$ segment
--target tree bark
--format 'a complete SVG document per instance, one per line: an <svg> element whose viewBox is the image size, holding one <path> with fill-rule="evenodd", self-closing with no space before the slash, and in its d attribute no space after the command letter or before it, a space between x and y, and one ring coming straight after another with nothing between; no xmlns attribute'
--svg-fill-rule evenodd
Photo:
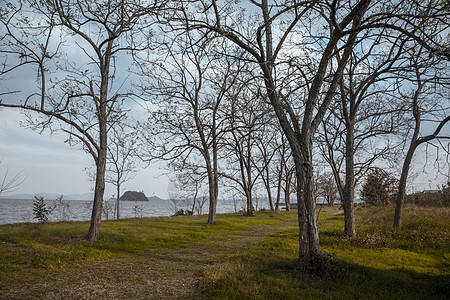
<svg viewBox="0 0 450 300"><path fill-rule="evenodd" d="M354 125L351 121L350 124L347 124L346 137L345 162L346 165L345 182L342 202L344 210L344 235L350 237L354 238L356 235L354 213L354 185L355 181L354 170Z"/></svg>
<svg viewBox="0 0 450 300"><path fill-rule="evenodd" d="M307 269L311 266L313 257L318 257L321 253L319 239L319 234L316 216L316 204L314 190L314 184L312 160L304 162L298 161L300 158L294 154L294 160L296 160L297 193L298 203L299 242L299 257L303 268ZM301 166L299 171L297 166Z"/></svg>
<svg viewBox="0 0 450 300"><path fill-rule="evenodd" d="M413 140L408 151L403 164L401 176L399 181L398 192L396 203L395 213L394 218L394 228L400 228L402 224L402 214L404 202L406 191L406 184L410 166L415 150L417 146L416 139L413 138Z"/></svg>
<svg viewBox="0 0 450 300"><path fill-rule="evenodd" d="M118 179L117 184L117 209L116 207L117 211L117 220L121 219L120 218L120 214L119 210L120 206L120 183Z"/></svg>
<svg viewBox="0 0 450 300"><path fill-rule="evenodd" d="M216 191L218 188L218 186L215 179L216 175L213 171L211 167L212 166L209 166L208 171L208 177L209 197L209 210L208 219L207 223L211 225L215 223L216 219L216 218L217 196Z"/></svg>
<svg viewBox="0 0 450 300"><path fill-rule="evenodd" d="M98 161L96 164L96 177L94 197L94 202L91 217L90 227L88 232L87 239L89 241L94 241L98 240L100 232L100 226L102 214L103 199L105 187L105 181L106 159L106 148L101 150L105 155L99 155ZM106 123L105 128L106 130Z"/></svg>

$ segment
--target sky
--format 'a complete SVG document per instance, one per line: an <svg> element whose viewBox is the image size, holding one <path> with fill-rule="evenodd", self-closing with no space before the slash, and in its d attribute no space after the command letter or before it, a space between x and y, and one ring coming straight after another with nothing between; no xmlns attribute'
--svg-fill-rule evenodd
<svg viewBox="0 0 450 300"><path fill-rule="evenodd" d="M0 159L3 159L0 169L0 175L2 179L8 166L10 177L20 172L25 180L13 194L29 194L45 192L66 195L87 193L92 192L94 184L84 170L85 168L93 165L93 161L89 154L75 148L71 148L68 144L64 143L64 135L50 135L46 132L39 134L30 129L21 127L19 122L25 118L18 110L0 108ZM441 161L439 167L435 162L435 149L429 149L429 155L428 164L423 167L425 148L420 148L414 162L416 167L411 171L410 190L417 191L428 189L435 189L446 181L448 174L448 165ZM138 170L135 177L122 185L122 191L129 190L144 191L147 196L157 196L161 198L167 198L171 183L161 165L152 165L147 168ZM105 198L109 198L115 194L115 187L107 183Z"/></svg>
<svg viewBox="0 0 450 300"><path fill-rule="evenodd" d="M21 172L25 180L14 193L16 194L45 192L63 194L78 194L92 192L94 184L84 169L93 165L93 161L90 155L81 150L71 147L64 142L65 136L61 135L50 136L48 132L41 134L20 126L20 121L26 119L19 111L0 107L0 159L2 163L0 167L0 177L2 179L7 166L11 175ZM144 191L147 196L157 196L163 198L168 198L168 190L173 188L168 177L164 173L160 165L152 165L147 168L138 170L134 179L127 182L122 186L122 191L129 190ZM427 166L423 168L424 154L424 147L418 150L414 163L416 167L411 172L411 190L434 189L448 180L449 172L449 167L442 162L438 169L432 156L429 158ZM17 90L36 85L36 74L29 70L25 70L15 77L20 79L8 81L7 90ZM105 197L109 199L115 192L113 186L108 184L106 188ZM66 47L63 49L71 55L76 47ZM129 60L125 60L124 64L128 64ZM80 60L79 54L75 59ZM124 66L117 69L126 69ZM432 149L429 154L434 154ZM6 83L2 80L1 85Z"/></svg>
<svg viewBox="0 0 450 300"><path fill-rule="evenodd" d="M0 108L0 159L3 159L0 169L0 175L2 179L8 166L10 177L20 172L25 180L13 194L42 193L40 192L56 193L64 195L88 193L92 191L94 184L84 170L85 168L93 165L93 160L89 154L65 144L63 135L55 135L51 136L46 132L39 134L30 129L21 127L20 120L24 120L24 116L16 110ZM140 169L136 174L135 178L123 184L122 191L129 190L144 191L147 196L157 196L163 198L167 197L169 180L159 165L152 165L145 169ZM110 198L115 192L115 187L107 183L105 197Z"/></svg>

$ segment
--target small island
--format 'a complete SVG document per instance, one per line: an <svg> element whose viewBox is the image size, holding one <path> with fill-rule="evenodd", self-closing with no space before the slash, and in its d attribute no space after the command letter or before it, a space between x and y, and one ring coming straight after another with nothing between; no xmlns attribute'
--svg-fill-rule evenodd
<svg viewBox="0 0 450 300"><path fill-rule="evenodd" d="M120 197L120 201L149 201L149 200L144 193L144 192L131 191L127 191Z"/></svg>

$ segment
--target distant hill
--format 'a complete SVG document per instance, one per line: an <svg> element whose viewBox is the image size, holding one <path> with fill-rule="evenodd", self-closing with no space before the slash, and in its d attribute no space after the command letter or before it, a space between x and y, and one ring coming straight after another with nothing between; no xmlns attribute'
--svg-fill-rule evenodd
<svg viewBox="0 0 450 300"><path fill-rule="evenodd" d="M149 201L149 200L145 195L143 192L131 191L126 191L120 198L121 201Z"/></svg>
<svg viewBox="0 0 450 300"><path fill-rule="evenodd" d="M152 197L147 197L149 201L155 201L153 202L162 201L167 201L164 199L160 198L156 196L150 196Z"/></svg>

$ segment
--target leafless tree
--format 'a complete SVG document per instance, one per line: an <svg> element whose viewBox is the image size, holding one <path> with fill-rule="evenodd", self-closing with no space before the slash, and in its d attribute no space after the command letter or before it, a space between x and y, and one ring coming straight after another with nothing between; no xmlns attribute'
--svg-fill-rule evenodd
<svg viewBox="0 0 450 300"><path fill-rule="evenodd" d="M137 131L132 129L127 129L124 124L117 124L116 126L111 128L109 137L106 172L106 182L113 184L116 188L116 217L118 221L120 218L120 200L121 188L124 183L133 178L135 172L138 166L136 159L136 150L138 138Z"/></svg>
<svg viewBox="0 0 450 300"><path fill-rule="evenodd" d="M220 5L214 0L211 5L204 4L202 11L189 17L184 26L190 29L203 28L213 31L224 36L249 53L255 62L260 66L267 92L267 96L274 110L291 147L292 154L296 167L296 173L298 188L298 196L300 236L300 258L305 267L309 267L313 256L320 254L320 249L315 210L315 199L313 187L312 148L312 137L317 129L331 100L342 72L350 53L349 46L354 43L357 35L356 29L360 26L362 18L369 5L370 1L361 1L350 9L346 7L337 7L337 2L330 6L326 3L308 2L292 2L268 4L266 0L252 2L259 11L258 27L244 29L240 23L246 24L239 14L222 15L230 11L230 1ZM320 18L321 14L315 11L320 9L321 3L327 10L326 15L322 15L332 28L327 36L327 46L322 50L320 61L313 77L307 79L310 84L306 97L301 120L296 113L292 103L286 102L283 93L279 88L275 61L283 54L279 52L284 49L284 45L296 26L300 24L312 30L317 29L305 26L307 22L311 25L313 18ZM333 74L327 75L328 68L334 56L335 49L340 47L343 52L341 62ZM321 97L325 76L335 77L327 87L328 93ZM288 25L280 26L283 30L274 36L272 26L285 20ZM337 15L342 16L340 21L335 20ZM339 46L341 41L349 47ZM203 19L198 18L199 13L202 13ZM315 110L320 99L319 109ZM251 37L246 35L251 32Z"/></svg>
<svg viewBox="0 0 450 300"><path fill-rule="evenodd" d="M258 180L268 165L261 165L261 162L256 162L260 147L258 145L262 139L270 118L258 94L253 93L254 87L249 84L247 80L244 80L238 84L237 90L228 97L227 105L224 107L226 111L226 120L230 127L229 133L224 140L226 155L227 159L225 165L227 166L221 174L236 184L240 193L246 198L246 212L248 216L254 216L253 192ZM262 161L270 162L270 156L266 156Z"/></svg>
<svg viewBox="0 0 450 300"><path fill-rule="evenodd" d="M164 63L155 64L148 67L146 58L137 57L145 77L143 86L144 96L155 105L150 110L151 116L146 134L149 138L147 141L150 146L151 152L146 155L151 159L161 159L170 162L176 171L182 171L193 162L199 162L208 181L209 195L209 211L208 224L215 224L216 211L219 189L219 179L218 158L222 136L228 129L224 123L220 108L228 91L235 81L237 72L244 65L239 61L216 55L218 51L228 51L224 42L216 43L209 39L199 39L194 33L188 32L174 38L170 44L161 43L161 53L165 53Z"/></svg>
<svg viewBox="0 0 450 300"><path fill-rule="evenodd" d="M325 198L326 201L329 206L333 206L335 201L339 195L337 185L336 187L336 182L332 173L321 173L317 179L317 195Z"/></svg>
<svg viewBox="0 0 450 300"><path fill-rule="evenodd" d="M313 257L321 253L316 219L312 157L312 139L321 123L332 100L353 49L357 43L362 42L359 38L366 31L385 29L401 32L410 36L418 43L425 45L431 54L450 56L446 52L447 48L425 30L416 33L413 29L426 19L446 23L443 14L448 12L443 3L407 1L393 2L373 2L369 0L351 1L277 1L269 4L267 0L252 1L246 11L236 7L233 1L206 1L201 0L185 2L178 19L181 23L179 30L211 31L224 37L246 51L260 68L268 98L289 142L296 168L300 234L299 239L299 254L303 265L307 268L311 265ZM287 97L286 87L279 76L280 64L284 61L296 65L303 78L303 85L306 91L303 99L303 105L298 106ZM294 44L301 45L302 47L288 47ZM290 51L296 52L289 60Z"/></svg>
<svg viewBox="0 0 450 300"><path fill-rule="evenodd" d="M329 114L323 121L323 131L319 132L317 138L322 154L331 167L343 204L345 221L344 232L346 236L355 237L355 223L353 210L355 194L355 187L360 179L365 176L373 164L379 160L391 159L397 156L400 143L394 143L388 140L392 134L401 132L405 128L399 101L395 90L400 81L394 73L395 69L402 67L402 62L407 54L405 50L406 37L402 35L384 39L383 47L377 47L382 36L377 33L373 36L368 34L363 38L367 41L372 40L371 47L361 47L361 49L354 49L344 73L340 81L339 89L336 94L336 102L332 104ZM344 173L343 180L340 175Z"/></svg>
<svg viewBox="0 0 450 300"><path fill-rule="evenodd" d="M177 172L175 176L177 180L176 184L179 191L179 199L185 199L187 208L187 210L193 213L196 211L200 215L204 204L208 197L204 197L199 195L203 192L202 184L205 180L206 175L203 169L199 163L190 163L188 164L184 164L182 171ZM181 168L175 167L176 170Z"/></svg>
<svg viewBox="0 0 450 300"><path fill-rule="evenodd" d="M255 140L258 151L252 158L252 163L261 175L260 176L265 189L271 212L278 209L279 201L279 196L274 204L273 188L281 191L281 186L276 186L277 181L279 164L277 160L277 154L278 154L283 142L283 137L280 133L279 127L274 117L267 113L263 126L260 133ZM277 192L275 195L279 195Z"/></svg>
<svg viewBox="0 0 450 300"><path fill-rule="evenodd" d="M405 201L406 187L410 166L412 162L415 151L421 145L438 141L438 146L444 146L443 151L447 150L449 143L444 147L445 141L450 139L450 134L445 129L450 121L450 114L449 89L450 85L449 68L448 60L444 60L427 56L422 54L423 48L411 49L410 58L410 69L401 75L413 86L405 91L399 90L399 93L404 102L406 112L413 117L413 124L409 144L403 163L400 178L398 184L398 191L396 199L396 206L394 218L394 228L401 228L403 206ZM424 133L424 123L426 127L432 127L431 133ZM446 156L450 155L447 151ZM413 76L409 75L413 72Z"/></svg>
<svg viewBox="0 0 450 300"><path fill-rule="evenodd" d="M117 73L118 63L124 57L120 55L131 48L125 37L130 37L135 29L149 26L149 22L139 23L141 19L159 9L164 3L149 3L137 1L124 1L120 0L103 2L72 0L60 0L44 1L24 0L19 2L19 7L10 6L7 13L2 14L2 32L3 74L14 75L13 72L27 66L37 69L39 85L37 92L29 92L19 104L2 101L0 105L4 107L15 108L38 114L39 118L29 115L29 126L40 131L47 129L61 131L68 135L67 143L81 145L92 157L96 166L95 192L90 226L87 239L93 241L97 240L99 236L104 189L107 152L108 130L121 118L115 108L128 96L124 89L124 80ZM5 62L13 62L11 67Z"/></svg>

